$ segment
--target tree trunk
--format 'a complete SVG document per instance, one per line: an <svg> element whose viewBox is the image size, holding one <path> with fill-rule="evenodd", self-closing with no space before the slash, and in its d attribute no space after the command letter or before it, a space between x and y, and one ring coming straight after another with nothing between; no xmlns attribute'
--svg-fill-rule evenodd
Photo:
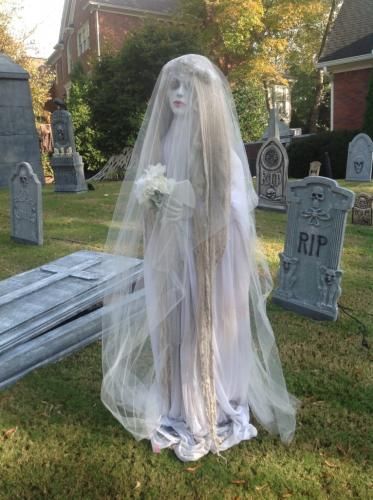
<svg viewBox="0 0 373 500"><path fill-rule="evenodd" d="M313 133L317 132L317 124L319 116L319 110L322 98L323 84L323 75L322 70L318 69L317 72L317 79L315 91L314 102L310 112L309 119L309 123L308 123L310 132ZM326 41L331 29L333 21L334 21L337 9L341 3L337 0L331 0L331 6L327 23L321 43L317 59L318 62L322 54L325 47Z"/></svg>
<svg viewBox="0 0 373 500"><path fill-rule="evenodd" d="M323 90L323 82L324 80L322 71L318 70L317 74L317 78L315 90L314 100L312 108L310 112L309 121L309 129L310 133L317 133L317 124L319 116L319 111L321 103Z"/></svg>

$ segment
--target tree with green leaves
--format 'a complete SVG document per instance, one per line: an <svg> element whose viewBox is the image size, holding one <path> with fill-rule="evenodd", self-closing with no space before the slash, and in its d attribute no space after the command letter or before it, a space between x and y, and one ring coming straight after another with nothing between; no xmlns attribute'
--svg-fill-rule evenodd
<svg viewBox="0 0 373 500"><path fill-rule="evenodd" d="M88 103L88 97L92 83L90 79L84 72L82 66L78 63L73 70L71 76L72 84L67 105L72 117L74 128L75 138L77 149L83 158L85 169L89 171L97 171L105 164L105 158L97 147L98 139L97 131L94 128L92 122L92 114L91 109Z"/></svg>
<svg viewBox="0 0 373 500"><path fill-rule="evenodd" d="M208 55L217 63L232 83L243 82L255 83L262 86L268 108L270 104L271 86L275 84L286 84L292 82L294 89L293 103L297 117L304 125L308 126L316 98L315 94L318 75L315 65L328 20L332 20L339 3L335 0L181 0L181 19L194 27L207 51ZM330 8L334 10L330 16ZM321 103L317 100L317 107Z"/></svg>
<svg viewBox="0 0 373 500"><path fill-rule="evenodd" d="M92 123L97 135L97 147L107 156L120 152L126 146L132 145L136 138L149 99L162 66L170 60L186 53L197 52L201 53L201 47L194 33L188 27L171 23L163 23L159 21L147 21L143 28L130 34L119 53L115 54L106 54L94 65L88 101L92 112Z"/></svg>
<svg viewBox="0 0 373 500"><path fill-rule="evenodd" d="M265 99L262 87L258 84L247 82L236 82L232 89L232 91L240 126L241 134L244 142L256 141L261 137L268 122L268 116Z"/></svg>

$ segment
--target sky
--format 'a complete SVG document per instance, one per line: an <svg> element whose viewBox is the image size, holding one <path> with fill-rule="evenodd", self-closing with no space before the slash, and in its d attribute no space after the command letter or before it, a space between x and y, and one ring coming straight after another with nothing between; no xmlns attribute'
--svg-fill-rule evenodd
<svg viewBox="0 0 373 500"><path fill-rule="evenodd" d="M46 58L52 54L53 48L57 43L62 15L64 0L15 0L17 4L16 14L12 18L12 30L14 34L23 38L26 34L26 39L27 53L31 56Z"/></svg>

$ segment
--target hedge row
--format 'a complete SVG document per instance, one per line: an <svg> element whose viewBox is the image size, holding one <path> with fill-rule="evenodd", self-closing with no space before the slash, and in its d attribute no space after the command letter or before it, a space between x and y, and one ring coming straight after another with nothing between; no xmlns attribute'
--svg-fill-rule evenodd
<svg viewBox="0 0 373 500"><path fill-rule="evenodd" d="M345 178L349 143L359 131L334 131L332 132L323 132L303 138L293 140L287 149L289 157L289 176L295 178L302 178L308 175L309 170L309 166L312 161L320 161L322 164L320 175L326 176L325 165L325 153L329 153L333 179L341 179Z"/></svg>

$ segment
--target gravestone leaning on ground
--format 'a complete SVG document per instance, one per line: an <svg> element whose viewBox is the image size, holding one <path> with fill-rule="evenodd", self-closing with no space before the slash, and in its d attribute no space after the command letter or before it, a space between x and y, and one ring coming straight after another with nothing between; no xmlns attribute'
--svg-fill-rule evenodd
<svg viewBox="0 0 373 500"><path fill-rule="evenodd" d="M302 180L290 182L288 188L288 217L285 246L284 252L280 254L279 286L274 291L272 300L283 307L318 320L336 320L338 313L337 301L341 293L341 280L342 272L339 267L343 243L347 212L352 207L354 200L354 193L348 189L340 188L335 180L313 176Z"/></svg>
<svg viewBox="0 0 373 500"><path fill-rule="evenodd" d="M20 162L25 161L33 165L33 169L42 184L44 181L43 170L41 164L38 135L36 130L30 90L28 81L29 75L22 67L16 64L6 55L0 53L0 187L8 187L11 174L15 165Z"/></svg>
<svg viewBox="0 0 373 500"><path fill-rule="evenodd" d="M25 243L30 243L39 245L43 244L42 200L41 185L30 164L25 162L21 162L16 166L10 181L10 202L11 224L11 236L14 240Z"/></svg>
<svg viewBox="0 0 373 500"><path fill-rule="evenodd" d="M116 292L118 288L141 278L143 271L142 260L90 251L79 251L42 266L14 276L0 282L0 369L0 389L7 387L34 369L63 358L68 355L81 349L107 332L103 329L102 320L109 309L102 307L103 296ZM139 308L143 308L145 299L144 290L140 289L124 299L118 298L118 302L113 302L112 307L130 307L134 314ZM121 268L121 273L113 271Z"/></svg>
<svg viewBox="0 0 373 500"><path fill-rule="evenodd" d="M370 182L372 177L373 155L373 142L367 134L359 133L361 134L356 135L349 145L346 174L346 180L351 181Z"/></svg>
<svg viewBox="0 0 373 500"><path fill-rule="evenodd" d="M373 226L373 196L366 193L359 193L356 197L354 206L352 210L352 222L353 224Z"/></svg>
<svg viewBox="0 0 373 500"><path fill-rule="evenodd" d="M258 153L256 166L257 180L257 187L259 199L258 208L268 209L283 212L287 210L286 199L286 190L288 178L288 164L289 162L287 153L280 141L279 124L277 113L275 109L271 109L269 135L269 139L263 144Z"/></svg>
<svg viewBox="0 0 373 500"><path fill-rule="evenodd" d="M87 186L84 175L83 163L82 158L76 150L72 120L71 115L66 109L62 109L63 103L60 102L59 109L52 114L52 130L54 145L54 153L51 160L51 164L54 174L55 192L78 192L87 191Z"/></svg>

